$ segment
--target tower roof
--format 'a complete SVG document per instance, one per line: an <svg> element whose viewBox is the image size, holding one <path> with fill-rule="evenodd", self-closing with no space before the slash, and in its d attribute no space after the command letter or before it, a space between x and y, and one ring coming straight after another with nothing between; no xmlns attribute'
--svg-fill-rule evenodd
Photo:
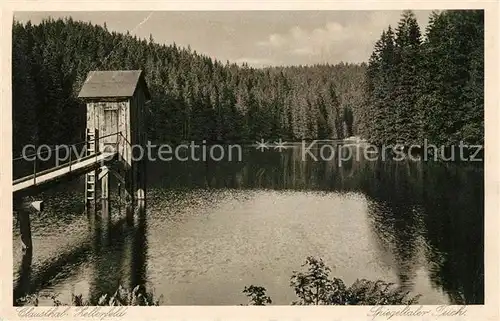
<svg viewBox="0 0 500 321"><path fill-rule="evenodd" d="M80 98L94 98L127 97L132 97L139 85L142 86L147 100L150 100L150 94L146 84L142 70L118 70L116 71L90 71L86 79L78 96Z"/></svg>

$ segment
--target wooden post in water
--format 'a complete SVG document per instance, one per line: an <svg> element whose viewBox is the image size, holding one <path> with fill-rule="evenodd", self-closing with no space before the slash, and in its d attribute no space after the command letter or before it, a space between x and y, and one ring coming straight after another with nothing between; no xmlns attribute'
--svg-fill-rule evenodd
<svg viewBox="0 0 500 321"><path fill-rule="evenodd" d="M21 207L17 210L20 227L20 230L22 246L23 253L27 254L31 254L33 249L31 230L30 213L29 209Z"/></svg>
<svg viewBox="0 0 500 321"><path fill-rule="evenodd" d="M145 172L144 166L145 162L144 160L140 160L138 165L137 178L137 200L140 201L144 201L145 199L145 189L144 170Z"/></svg>
<svg viewBox="0 0 500 321"><path fill-rule="evenodd" d="M35 211L42 212L44 207L43 201L34 201L34 202L26 200L20 197L14 199L14 209L17 213L19 223L23 254L28 255L32 255L33 247L32 237L31 230L31 225L30 214Z"/></svg>
<svg viewBox="0 0 500 321"><path fill-rule="evenodd" d="M137 183L136 192L138 201L144 201L146 198L146 173L147 161L148 161L146 153L144 153L143 157L136 162L136 176ZM143 148L146 146L147 140L146 133L141 133L139 143Z"/></svg>
<svg viewBox="0 0 500 321"><path fill-rule="evenodd" d="M125 206L126 220L126 221L129 226L133 226L134 224L134 209L132 205L127 203Z"/></svg>
<svg viewBox="0 0 500 321"><path fill-rule="evenodd" d="M121 183L119 182L117 183L118 203L118 215L122 216L121 215L122 200L121 189Z"/></svg>
<svg viewBox="0 0 500 321"><path fill-rule="evenodd" d="M101 202L101 221L105 221L109 220L110 216L110 203L108 199L102 199Z"/></svg>
<svg viewBox="0 0 500 321"><path fill-rule="evenodd" d="M102 177L100 177L101 181L101 198L104 200L108 200L109 198L109 171L107 167L108 166L102 166L101 169Z"/></svg>
<svg viewBox="0 0 500 321"><path fill-rule="evenodd" d="M134 171L133 167L126 172L125 177L125 188L126 196L125 200L127 204L127 205L131 205L134 206L135 204L135 196L136 196L134 192Z"/></svg>

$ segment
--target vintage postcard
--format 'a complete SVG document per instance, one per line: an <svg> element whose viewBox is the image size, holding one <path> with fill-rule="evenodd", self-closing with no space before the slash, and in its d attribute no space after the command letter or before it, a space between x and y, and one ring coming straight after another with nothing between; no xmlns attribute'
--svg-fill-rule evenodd
<svg viewBox="0 0 500 321"><path fill-rule="evenodd" d="M0 320L42 319L129 320L143 319L370 320L494 320L498 318L498 153L493 143L498 136L498 3L490 1L460 2L318 2L266 3L196 2L72 3L27 1L2 5L2 148L1 169L2 227L2 277Z"/></svg>

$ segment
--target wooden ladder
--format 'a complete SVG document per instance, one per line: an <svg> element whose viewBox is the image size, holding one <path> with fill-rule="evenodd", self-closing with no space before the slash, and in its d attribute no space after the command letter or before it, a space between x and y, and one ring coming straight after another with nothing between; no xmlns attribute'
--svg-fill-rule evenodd
<svg viewBox="0 0 500 321"><path fill-rule="evenodd" d="M96 171L94 170L86 174L85 189L85 198L87 203L90 201L95 200L96 190ZM92 130L87 127L87 131L86 135L88 143L87 144L87 155L91 155L97 152L96 146L96 130Z"/></svg>

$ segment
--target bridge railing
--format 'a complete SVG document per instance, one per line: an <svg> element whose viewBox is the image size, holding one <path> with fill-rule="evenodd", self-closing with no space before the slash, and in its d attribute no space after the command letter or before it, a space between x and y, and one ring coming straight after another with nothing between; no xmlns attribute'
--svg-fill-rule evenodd
<svg viewBox="0 0 500 321"><path fill-rule="evenodd" d="M118 133L117 141L118 149L117 147L118 156L119 156L126 162L130 165L131 165L132 159L132 154L133 150L132 149L132 145L128 139L124 136L122 132Z"/></svg>
<svg viewBox="0 0 500 321"><path fill-rule="evenodd" d="M100 140L114 135L118 138L123 136L121 132L117 132L106 135L90 140L83 141L69 145L62 144L53 146L45 145L34 145L28 150L34 150L35 153L25 154L13 159L13 180L15 180L26 177L33 177L36 185L36 178L39 173L48 170L68 165L71 172L71 165L78 162L82 159L88 157L87 149L89 143L95 141L98 145Z"/></svg>

